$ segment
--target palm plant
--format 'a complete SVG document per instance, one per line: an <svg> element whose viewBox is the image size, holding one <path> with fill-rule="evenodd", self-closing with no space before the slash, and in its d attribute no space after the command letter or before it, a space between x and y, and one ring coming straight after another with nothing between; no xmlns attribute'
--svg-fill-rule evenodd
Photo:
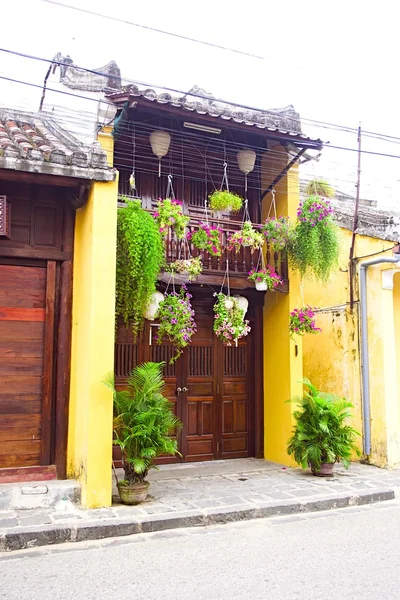
<svg viewBox="0 0 400 600"><path fill-rule="evenodd" d="M113 383L110 386L113 392L115 444L119 445L122 451L123 464L126 486L144 482L148 474L149 469L155 468L154 461L161 454L178 455L177 442L172 436L182 425L173 413L171 403L163 396L164 384L162 376L163 363L146 362L135 367L127 380L127 389L122 391L116 390Z"/></svg>
<svg viewBox="0 0 400 600"><path fill-rule="evenodd" d="M299 409L293 413L296 423L293 434L288 443L287 452L294 457L295 461L305 469L311 466L313 473L319 472L323 463L333 463L341 461L345 468L349 467L352 453L360 454L355 442L359 433L348 424L353 406L347 399L319 391L306 377L303 382L306 388L302 397L296 397L289 401L298 405Z"/></svg>

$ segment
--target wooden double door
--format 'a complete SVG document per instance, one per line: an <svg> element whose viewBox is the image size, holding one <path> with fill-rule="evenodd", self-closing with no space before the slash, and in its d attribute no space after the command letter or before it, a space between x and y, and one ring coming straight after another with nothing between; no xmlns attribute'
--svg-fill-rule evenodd
<svg viewBox="0 0 400 600"><path fill-rule="evenodd" d="M127 363L136 364L143 361L165 362L164 377L166 385L166 395L173 404L176 415L184 423L178 438L182 459L164 458L160 462L187 461L194 461L248 457L254 455L254 407L253 403L254 363L252 356L252 334L240 341L238 346L225 346L213 333L213 316L212 305L194 301L193 305L196 313L197 333L192 337L192 342L177 361L171 365L169 361L175 351L169 343L159 345L154 341L157 333L157 323L147 323L141 341L137 347L122 342L124 329L120 328L116 354L116 373L118 381L118 364Z"/></svg>

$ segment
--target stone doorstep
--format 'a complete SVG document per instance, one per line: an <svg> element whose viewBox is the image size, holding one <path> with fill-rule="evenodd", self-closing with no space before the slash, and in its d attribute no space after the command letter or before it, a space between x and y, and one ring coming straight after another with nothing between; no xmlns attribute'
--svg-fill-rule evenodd
<svg viewBox="0 0 400 600"><path fill-rule="evenodd" d="M0 484L0 511L26 510L33 509L46 509L54 507L59 501L65 501L70 505L80 504L81 494L81 486L76 480L53 480L51 481L46 481Z"/></svg>
<svg viewBox="0 0 400 600"><path fill-rule="evenodd" d="M366 492L330 494L318 499L297 501L293 500L286 500L262 503L257 507L248 505L239 508L231 507L223 507L178 513L171 515L150 515L141 519L138 514L135 518L107 518L96 523L88 520L69 524L16 527L4 531L0 536L0 552L6 552L42 546L71 542L100 539L182 528L204 526L256 519L315 512L348 507L365 505L395 499L395 489L375 490Z"/></svg>

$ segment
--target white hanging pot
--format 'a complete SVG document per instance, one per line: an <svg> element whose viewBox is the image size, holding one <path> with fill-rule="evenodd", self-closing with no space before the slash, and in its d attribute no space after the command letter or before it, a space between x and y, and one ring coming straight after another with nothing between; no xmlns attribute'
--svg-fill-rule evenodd
<svg viewBox="0 0 400 600"><path fill-rule="evenodd" d="M168 132L161 130L156 130L151 133L149 138L152 150L153 153L161 160L168 152L171 140L171 136Z"/></svg>
<svg viewBox="0 0 400 600"><path fill-rule="evenodd" d="M257 291L267 291L268 289L268 287L267 282L263 281L258 282L256 281L255 283L255 287Z"/></svg>
<svg viewBox="0 0 400 600"><path fill-rule="evenodd" d="M233 300L229 297L227 297L225 301L225 308L229 310L233 308L234 304Z"/></svg>
<svg viewBox="0 0 400 600"><path fill-rule="evenodd" d="M237 160L240 171L247 175L248 174L253 171L255 163L256 157L256 152L251 149L241 149L237 154Z"/></svg>
<svg viewBox="0 0 400 600"><path fill-rule="evenodd" d="M153 295L150 302L145 309L143 314L144 318L151 321L154 320L155 316L156 313L160 304L164 299L164 295L160 292L156 291Z"/></svg>
<svg viewBox="0 0 400 600"><path fill-rule="evenodd" d="M245 315L248 309L248 299L243 296L235 295L234 297L237 301L240 308L244 311L244 315Z"/></svg>

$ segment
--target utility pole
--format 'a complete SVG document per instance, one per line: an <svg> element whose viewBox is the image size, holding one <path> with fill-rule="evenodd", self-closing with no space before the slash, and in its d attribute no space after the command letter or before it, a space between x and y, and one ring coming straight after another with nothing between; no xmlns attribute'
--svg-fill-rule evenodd
<svg viewBox="0 0 400 600"><path fill-rule="evenodd" d="M354 254L355 242L356 234L358 226L358 216L360 196L361 163L361 122L358 128L358 151L357 172L356 195L353 224L351 245L350 249L349 262L350 291L350 307L352 311L354 304Z"/></svg>

